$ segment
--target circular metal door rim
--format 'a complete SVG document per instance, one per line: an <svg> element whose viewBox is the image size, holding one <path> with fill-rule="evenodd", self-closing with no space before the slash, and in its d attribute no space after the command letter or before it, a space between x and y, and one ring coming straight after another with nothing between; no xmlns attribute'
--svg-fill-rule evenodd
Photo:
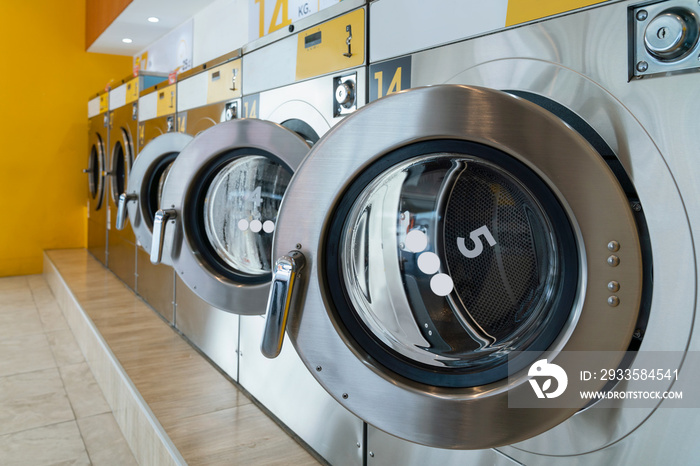
<svg viewBox="0 0 700 466"><path fill-rule="evenodd" d="M133 164L128 178L127 193L136 197L136 201L127 203L127 209L131 226L137 239L144 250L150 254L153 234L152 225L148 225L144 220L147 216L148 202L144 195L144 183L147 182L146 178L150 173L155 165L165 156L172 153L179 153L193 140L192 136L181 133L165 133L152 140L140 151ZM169 265L169 257L164 255L162 262Z"/></svg>
<svg viewBox="0 0 700 466"><path fill-rule="evenodd" d="M93 136L91 147L95 147L96 151L98 166L97 165L98 174L97 179L96 196L97 198L95 204L91 204L91 208L94 212L102 208L104 202L105 186L105 178L103 174L105 170L105 158L104 141L100 133L96 132Z"/></svg>
<svg viewBox="0 0 700 466"><path fill-rule="evenodd" d="M128 192L128 181L132 168L133 170L134 154L133 145L129 133L128 128L122 127L118 133L121 137L114 143L112 147L109 166L110 170L113 174L110 178L110 195L109 197L115 207L118 206L119 201L119 197L122 193L117 191L115 188L116 182L116 173L117 169L115 160L117 143L121 145L123 153L125 175L124 180L125 184L123 192Z"/></svg>
<svg viewBox="0 0 700 466"><path fill-rule="evenodd" d="M255 315L264 314L270 282L246 285L229 280L214 272L194 247L195 241L188 237L188 229L183 226L183 219L189 218L189 209L196 209L189 200L188 193L192 185L198 178L200 171L219 156L235 149L254 148L275 155L294 172L308 152L309 146L301 137L277 124L268 121L253 119L241 119L221 123L201 133L182 152L173 165L163 189L162 205L177 212L177 218L167 226L163 256L169 255L177 274L199 297L213 306L235 314Z"/></svg>
<svg viewBox="0 0 700 466"><path fill-rule="evenodd" d="M680 261L664 247L669 226L674 225L674 250L692 250L693 246L683 202L663 156L646 131L624 105L599 84L580 74L555 63L529 58L503 58L485 62L468 69L450 79L449 83L460 84L487 85L503 89L523 90L540 94L556 101L579 114L603 137L616 153L633 181L645 211L651 238L654 269L654 291L651 316L640 351L685 351L692 326L694 309L695 281L696 274L692 264ZM586 410L547 432L517 445L519 449L539 454L561 456L582 454L597 450L624 438L648 418L657 407L625 409L626 401L606 402L607 409ZM599 435L576 435L592 425L597 425ZM664 315L668 309L675 309L671 320ZM538 77L523 84L521 76ZM630 382L629 389L635 389L635 382ZM598 102L594 108L588 104L592 101Z"/></svg>
<svg viewBox="0 0 700 466"><path fill-rule="evenodd" d="M507 380L474 389L440 389L417 384L377 368L345 335L326 307L322 261L319 257L330 212L354 176L383 155L406 144L433 139L463 139L489 145L514 156L538 173L568 210L574 230L579 230L580 261L582 265L579 300L567 328L552 346L555 359L557 350L594 349L623 352L629 343L638 312L641 283L641 255L634 221L626 198L610 170L587 142L559 119L535 105L495 90L460 86L439 86L416 89L382 99L357 112L336 127L317 145L289 187L274 242L274 258L287 253L300 243L310 271L306 273L308 283L304 310L290 317L290 336L307 367L324 369L310 371L341 404L374 426L410 441L445 448L482 448L513 443L549 429L575 413L578 408L531 410L523 417L508 409L508 390L531 390L524 377L510 385ZM614 311L605 303L609 295L603 271L607 271L607 243L613 239L623 245L618 273L627 291ZM432 423L430 431L415 429L422 421L414 416L430 416L441 421ZM495 418L500 429L486 429L474 419ZM591 178L601 187L590 193ZM609 364L616 367L619 356L613 355ZM601 335L599 324L606 321L606 331Z"/></svg>

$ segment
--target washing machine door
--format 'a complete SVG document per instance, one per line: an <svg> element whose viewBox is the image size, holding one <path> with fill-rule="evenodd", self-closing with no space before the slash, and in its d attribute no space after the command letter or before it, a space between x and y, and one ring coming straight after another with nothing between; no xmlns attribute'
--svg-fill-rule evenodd
<svg viewBox="0 0 700 466"><path fill-rule="evenodd" d="M618 367L631 340L640 307L642 284L642 257L637 227L625 193L601 156L572 128L535 104L497 90L462 86L439 86L416 89L378 100L343 121L314 147L288 188L275 235L273 253L277 260L270 296L263 352L272 358L279 349L287 315L287 332L310 371L338 402L369 423L389 433L414 442L442 448L478 449L514 443L548 430L577 412L583 405L522 409L509 408L510 397L533 396L528 373L545 363L559 364L569 375L569 387L577 387L576 368L560 358L564 351L599 351L601 367Z"/></svg>
<svg viewBox="0 0 700 466"><path fill-rule="evenodd" d="M120 230L125 227L127 215L139 244L150 254L152 241L154 220L156 213L161 207L161 198L164 185L173 163L180 153L191 142L193 137L182 133L166 133L150 141L140 152L134 162L128 177L127 190L120 195L117 216L116 227Z"/></svg>
<svg viewBox="0 0 700 466"><path fill-rule="evenodd" d="M88 175L88 193L91 203L95 203L92 209L97 210L101 209L104 200L105 184L105 144L100 134L94 131L91 136L90 147L90 151L88 157L88 167L82 171Z"/></svg>
<svg viewBox="0 0 700 466"><path fill-rule="evenodd" d="M178 275L191 290L214 307L238 314L251 315L264 313L271 275L271 257L272 239L282 199L293 173L309 150L308 144L299 135L277 124L262 120L246 119L224 122L202 132L182 152L174 164L163 189L162 208L156 215L151 259L156 264L164 257L169 257Z"/></svg>

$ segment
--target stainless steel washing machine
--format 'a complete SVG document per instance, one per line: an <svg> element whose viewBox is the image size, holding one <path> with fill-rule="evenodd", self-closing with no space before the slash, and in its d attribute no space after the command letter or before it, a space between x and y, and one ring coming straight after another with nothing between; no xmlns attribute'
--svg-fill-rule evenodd
<svg viewBox="0 0 700 466"><path fill-rule="evenodd" d="M343 8L297 25L297 32L271 44L269 38L248 47L243 56L243 96L240 114L243 119L221 123L198 134L174 164L163 194L165 235L163 257L171 256L179 277L193 292L213 306L240 315L240 345L237 380L244 388L313 449L333 464L362 464L363 422L336 403L309 375L293 351L287 351L279 361L266 361L260 355L259 348L271 272L270 247L277 213L286 185L312 144L335 124L365 101L365 10L347 2ZM290 64L286 53L300 46L302 54ZM178 288L178 311L176 321L180 325L180 293ZM336 95L341 95L341 103L334 104ZM303 69L315 65L312 72Z"/></svg>
<svg viewBox="0 0 700 466"><path fill-rule="evenodd" d="M107 200L109 215L108 227L110 231L108 237L107 252L109 268L131 289L136 289L136 263L137 249L135 237L131 228L123 229L115 228L120 195L126 191L130 170L137 154L138 100L140 90L162 82L166 77L141 73L137 76L130 75L120 81L120 84L109 92L109 151L107 174L109 182Z"/></svg>
<svg viewBox="0 0 700 466"><path fill-rule="evenodd" d="M107 202L105 198L106 190L105 174L106 168L106 155L108 148L109 133L108 128L109 120L108 114L109 96L108 92L98 94L88 101L88 153L87 168L82 171L87 174L88 182L88 188L87 211L88 215L87 230L87 247L89 252L103 264L107 265Z"/></svg>
<svg viewBox="0 0 700 466"><path fill-rule="evenodd" d="M175 306L175 278L173 268L164 264L153 265L150 261L150 244L149 240L152 235L153 217L159 207L160 193L171 163L192 137L176 134L176 84L166 81L141 91L139 99L138 130L139 157L135 161L144 169L132 170L143 176L130 176L124 203L129 214L129 218L140 246L137 250L137 267L136 292L164 318L170 323L174 324ZM149 155L143 160L139 161L140 155Z"/></svg>
<svg viewBox="0 0 700 466"><path fill-rule="evenodd" d="M268 38L244 47L244 91L242 115L256 117L275 122L298 133L312 146L339 122L366 103L366 9L362 8L363 2L343 2L295 25L294 33L283 39L270 44ZM337 403L320 387L306 370L292 345L288 344L278 359L272 360L263 357L259 350L265 322L264 316L241 316L239 382L292 430L332 464L362 464L364 447L363 422Z"/></svg>
<svg viewBox="0 0 700 466"><path fill-rule="evenodd" d="M241 73L241 51L239 49L208 62L184 73L178 77L178 130L192 136L196 136L216 124L237 118L240 104L242 78ZM187 287L178 276L176 280L176 293L175 326L197 347L235 381L238 377L238 350L239 318L237 314L227 312L212 306Z"/></svg>
<svg viewBox="0 0 700 466"><path fill-rule="evenodd" d="M268 356L276 355L284 328L310 372L338 402L368 422L367 464L462 464L470 462L541 464L690 464L697 459L695 410L666 408L674 403L658 400L639 407L624 398L593 403L577 397L583 387L603 393L621 389L635 393L643 384L627 378L612 386L600 377L587 381L569 355L580 354L613 371L641 372L650 356L674 355L664 368L681 375L658 382L667 390L696 375L697 364L687 363L698 346L695 328L698 275L694 239L700 231L698 161L693 153L697 122L692 113L700 94L696 74L700 12L696 1L612 2L447 45L402 43L401 38L416 35L430 41L430 27L419 32L395 16L399 1L382 0L372 3L372 24L370 54L387 59L370 65L370 96L387 95L345 119L314 147L287 189L272 247L276 262L263 349ZM575 397L564 405L522 406L514 402L521 396L548 401L552 385ZM537 370L558 365L569 377L550 376L540 387Z"/></svg>

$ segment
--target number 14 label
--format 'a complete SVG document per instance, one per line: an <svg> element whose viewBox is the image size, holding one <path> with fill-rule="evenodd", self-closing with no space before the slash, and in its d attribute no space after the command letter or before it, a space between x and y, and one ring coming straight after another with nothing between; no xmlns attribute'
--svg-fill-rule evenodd
<svg viewBox="0 0 700 466"><path fill-rule="evenodd" d="M371 65L369 71L370 75L369 96L369 100L373 101L390 94L396 93L411 88L411 57L410 56Z"/></svg>

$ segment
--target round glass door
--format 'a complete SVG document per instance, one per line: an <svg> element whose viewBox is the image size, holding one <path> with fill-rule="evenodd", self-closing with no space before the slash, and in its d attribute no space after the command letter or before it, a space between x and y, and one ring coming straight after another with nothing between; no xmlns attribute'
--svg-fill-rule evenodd
<svg viewBox="0 0 700 466"><path fill-rule="evenodd" d="M115 144L112 154L110 172L112 176L111 181L111 196L114 203L118 203L119 197L121 194L126 192L128 177L133 161L133 153L130 140L126 132L122 129L122 140L118 140Z"/></svg>
<svg viewBox="0 0 700 466"><path fill-rule="evenodd" d="M88 157L88 167L85 171L88 177L88 193L90 197L95 203L94 209L99 210L102 205L104 194L104 188L103 184L104 178L102 173L104 168L104 148L102 140L99 134L95 134L95 139L90 148L90 153Z"/></svg>
<svg viewBox="0 0 700 466"><path fill-rule="evenodd" d="M237 119L220 123L202 132L182 151L173 164L162 191L162 210L157 215L156 225L165 225L162 236L155 235L151 252L155 262L159 253L164 260L171 260L178 275L193 292L214 307L238 314L255 315L264 314L273 263L271 254L273 237L282 200L294 171L309 150L308 144L296 133L280 125L263 120Z"/></svg>
<svg viewBox="0 0 700 466"><path fill-rule="evenodd" d="M152 139L141 151L134 161L128 176L128 186L126 186L127 200L126 205L132 229L141 246L149 253L152 242L154 219L156 213L161 206L162 193L170 168L182 149L193 140L192 136L180 133L167 133Z"/></svg>
<svg viewBox="0 0 700 466"><path fill-rule="evenodd" d="M554 340L571 313L579 270L577 246L565 213L548 186L527 167L503 153L481 145L458 141L433 141L434 153L411 157L411 146L385 158L380 165L396 164L375 175L379 167L372 167L351 186L330 230L328 248L338 248L338 253L328 251L328 270L340 270L340 276L329 277L329 286L340 316L352 337L373 357L404 377L435 386L473 386L487 384L507 377L506 363L514 364L511 353L521 351L544 351Z"/></svg>
<svg viewBox="0 0 700 466"><path fill-rule="evenodd" d="M576 366L562 356L565 352L596 351L603 366L618 367L632 339L642 300L642 256L637 226L625 192L605 160L586 140L558 117L531 102L488 88L443 85L416 89L379 99L343 120L314 147L290 183L275 231L273 255L277 260L262 352L274 358L284 328L311 374L342 405L368 423L399 438L439 448L483 449L518 442L549 430L583 408L586 402L524 410L508 408L511 397L535 398L530 373L543 358L570 373L568 393L577 393ZM604 383L596 379L593 389L603 389Z"/></svg>
<svg viewBox="0 0 700 466"><path fill-rule="evenodd" d="M207 242L219 264L238 276L268 280L271 268L271 244L277 216L284 192L291 178L292 173L288 168L265 156L254 155L237 157L223 164L219 171L214 175L206 191L201 213Z"/></svg>

